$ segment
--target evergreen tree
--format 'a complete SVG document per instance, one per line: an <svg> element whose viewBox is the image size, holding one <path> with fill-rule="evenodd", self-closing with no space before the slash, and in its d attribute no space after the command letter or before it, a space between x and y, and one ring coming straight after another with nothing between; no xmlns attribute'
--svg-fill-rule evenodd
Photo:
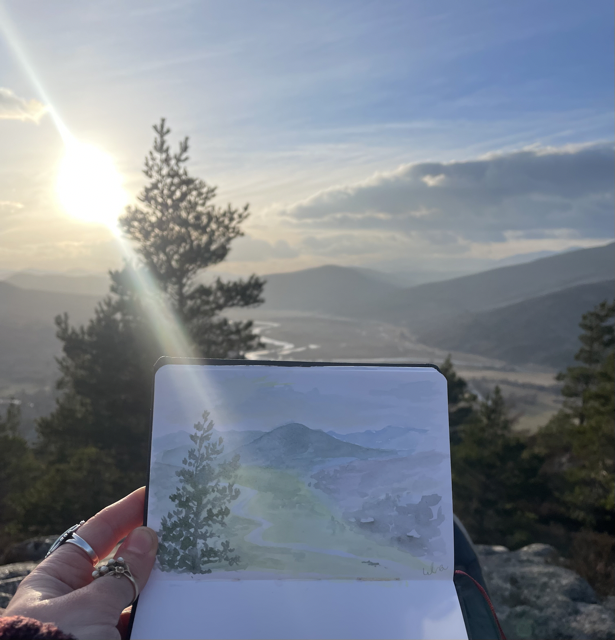
<svg viewBox="0 0 615 640"><path fill-rule="evenodd" d="M467 381L457 374L454 368L450 353L440 367L440 371L445 377L447 381L449 417L449 426L453 442L459 441L459 430L463 424L473 416L475 409L476 395L472 393L469 389Z"/></svg>
<svg viewBox="0 0 615 640"><path fill-rule="evenodd" d="M500 389L497 385L493 392L480 403L477 410L463 426L459 440L451 448L454 510L477 543L500 544L515 547L532 542L534 526L541 504L546 496L544 485L538 476L543 461L540 456L529 450L526 439L513 431L513 423Z"/></svg>
<svg viewBox="0 0 615 640"><path fill-rule="evenodd" d="M195 446L189 450L188 457L183 460L183 468L175 473L181 482L169 499L177 506L162 519L159 533L160 539L158 559L163 570L196 573L212 573L208 565L224 563L230 566L238 564L240 559L223 535L226 519L230 513L229 504L240 496L240 491L234 484L239 466L239 455L235 455L232 460L224 462L217 461L224 451L222 436L212 441L214 423L209 418L209 412L205 411L202 417L204 421L194 424L195 433L189 436Z"/></svg>
<svg viewBox="0 0 615 640"><path fill-rule="evenodd" d="M580 326L583 331L580 337L581 346L575 357L578 363L557 376L563 383L564 406L537 435L535 447L547 458L542 474L548 479L554 497L549 516L570 529L588 528L600 532L612 532L615 526L615 396L615 345L614 335L615 303L604 302L583 316Z"/></svg>
<svg viewBox="0 0 615 640"><path fill-rule="evenodd" d="M575 359L581 364L574 366L568 367L566 371L558 374L557 379L563 382L562 393L565 399L564 406L568 414L577 420L581 426L585 421L591 404L594 404L596 390L604 383L604 367L609 355L613 353L615 342L613 319L615 315L615 302L609 303L605 300L583 316L579 326L583 330L579 338L581 345L579 350L575 355ZM601 406L600 398L596 406Z"/></svg>
<svg viewBox="0 0 615 640"><path fill-rule="evenodd" d="M177 153L171 153L167 140L170 131L163 120L153 128L156 134L153 147L146 159L144 172L149 182L138 198L141 205L127 208L126 214L119 221L124 233L135 243L136 251L142 258L147 271L162 291L170 297L174 311L193 341L199 355L216 358L237 357L259 345L258 337L252 332L252 322L231 322L219 316L220 312L229 307L246 307L261 303L264 281L254 276L245 281L223 282L219 277L212 285L199 284L195 279L203 270L219 263L227 257L232 240L242 235L241 225L249 215L248 204L239 210L229 205L225 208L216 207L212 202L216 195L216 188L208 185L202 180L189 175L186 166L188 159L188 137L181 141Z"/></svg>
<svg viewBox="0 0 615 640"><path fill-rule="evenodd" d="M19 404L12 400L8 406L4 417L0 416L0 548L17 533L16 528L16 522L19 518L22 499L36 470L36 463L25 439L18 434L21 413Z"/></svg>
<svg viewBox="0 0 615 640"><path fill-rule="evenodd" d="M249 322L232 322L219 315L228 307L248 307L262 302L263 281L254 276L229 283L218 280L207 286L196 282L204 270L221 262L227 256L232 240L241 235L241 225L249 214L247 206L239 210L229 206L224 209L214 206L215 188L187 174L188 140L181 141L178 152L172 155L167 142L169 131L163 119L155 128L156 135L153 148L146 159L144 172L148 182L139 197L139 206L128 208L120 223L141 261L111 273L110 294L99 304L91 321L84 327L72 327L66 315L56 318L57 334L63 345L58 386L62 393L52 414L39 421L38 453L45 466L40 482L35 482L25 507L23 526L31 530L44 528L41 514L45 512L50 532L74 523L77 506L84 514L93 513L145 483L148 457L147 440L152 370L155 361L162 355L184 355L223 358L242 358L246 352L261 345ZM161 308L169 309L187 337L189 353L178 353L162 343L160 326L169 320L158 313ZM69 485L75 494L70 503L61 503L50 498L49 487ZM144 279L156 286L143 288ZM95 456L96 463L84 464Z"/></svg>

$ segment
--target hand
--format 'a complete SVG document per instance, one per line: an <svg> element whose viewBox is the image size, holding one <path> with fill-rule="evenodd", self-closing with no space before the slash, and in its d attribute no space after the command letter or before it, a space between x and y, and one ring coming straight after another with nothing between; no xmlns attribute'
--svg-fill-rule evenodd
<svg viewBox="0 0 615 640"><path fill-rule="evenodd" d="M5 612L6 616L22 616L53 623L64 632L72 634L81 640L95 640L118 639L124 636L131 609L124 609L133 601L134 591L130 579L105 577L94 580L92 576L93 566L86 553L73 544L64 544L36 567L22 582ZM86 522L76 533L87 541L101 559L110 553L119 540L128 535L115 557L123 557L141 591L147 582L154 563L158 544L156 532L142 525L144 505L145 488L141 488L123 499L106 508Z"/></svg>

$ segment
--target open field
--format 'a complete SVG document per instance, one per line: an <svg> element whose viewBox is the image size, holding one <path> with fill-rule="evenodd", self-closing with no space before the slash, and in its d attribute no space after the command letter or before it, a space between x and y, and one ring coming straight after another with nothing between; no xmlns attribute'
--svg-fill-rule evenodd
<svg viewBox="0 0 615 640"><path fill-rule="evenodd" d="M561 407L562 399L560 393L560 386L555 379L555 371L544 371L528 370L512 371L468 369L460 369L458 373L469 382L473 390L483 397L498 384L511 408L512 413L517 419L514 427L518 430L526 430L532 433L545 424Z"/></svg>

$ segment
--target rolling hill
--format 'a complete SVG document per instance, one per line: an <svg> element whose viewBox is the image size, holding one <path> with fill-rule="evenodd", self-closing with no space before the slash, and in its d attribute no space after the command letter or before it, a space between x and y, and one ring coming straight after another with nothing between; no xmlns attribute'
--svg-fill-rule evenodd
<svg viewBox="0 0 615 640"><path fill-rule="evenodd" d="M368 271L331 265L293 272L266 275L265 303L261 308L267 310L273 309L323 313L332 315L354 317L368 314L377 308L385 301L402 289L386 279L382 274L373 274Z"/></svg>
<svg viewBox="0 0 615 640"><path fill-rule="evenodd" d="M57 365L54 358L61 352L61 346L55 335L54 317L67 311L73 324L85 323L92 315L99 297L39 291L31 291L23 289L6 282L0 282L0 387L23 383L45 386L50 385L57 376Z"/></svg>
<svg viewBox="0 0 615 640"><path fill-rule="evenodd" d="M266 433L252 442L237 449L242 464L280 468L287 468L308 469L319 463L334 459L344 458L365 460L373 458L392 457L396 452L366 448L355 444L342 441L320 430L313 430L297 422L281 426Z"/></svg>
<svg viewBox="0 0 615 640"><path fill-rule="evenodd" d="M612 278L615 271L615 242L605 246L567 252L525 263L491 270L446 281L426 284L398 291L377 309L378 319L407 327L419 336L430 330L434 323L441 324L449 321L457 321L465 315L478 313L583 284L599 282ZM570 300L578 317L587 309L577 305Z"/></svg>
<svg viewBox="0 0 615 640"><path fill-rule="evenodd" d="M24 289L61 293L79 294L97 296L102 297L109 292L110 278L106 275L88 275L72 276L60 274L34 274L26 272L18 272L7 278L5 282Z"/></svg>
<svg viewBox="0 0 615 640"><path fill-rule="evenodd" d="M294 272L266 275L265 301L261 309L323 313L336 316L377 320L407 327L416 332L426 329L435 321L439 322L468 313L478 313L581 284L603 281L610 278L615 271L615 243L599 247L569 251L523 263L506 266L456 278L404 288L383 275L364 269L356 269L331 265Z"/></svg>
<svg viewBox="0 0 615 640"><path fill-rule="evenodd" d="M612 300L615 294L615 280L607 280L600 282L575 286L549 294L528 299L514 304L453 320L420 332L418 337L425 343L452 350L461 350L518 364L531 363L561 368L573 364L573 357L580 345L578 338L580 331L578 326L582 313L591 309L597 304L606 299Z"/></svg>

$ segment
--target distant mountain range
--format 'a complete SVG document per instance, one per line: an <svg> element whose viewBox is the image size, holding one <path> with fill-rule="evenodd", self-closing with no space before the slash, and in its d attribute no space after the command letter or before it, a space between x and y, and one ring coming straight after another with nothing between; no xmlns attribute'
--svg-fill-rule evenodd
<svg viewBox="0 0 615 640"><path fill-rule="evenodd" d="M579 318L604 296L613 297L612 279L615 272L615 243L600 247L570 251L524 263L499 268L457 278L410 287L401 286L403 280L370 270L331 266L266 276L264 310L347 318L353 321L377 321L402 328L408 336L440 348L493 357L517 364L530 362L558 367L569 363L576 348ZM57 374L55 359L62 347L55 337L54 316L67 311L73 324L85 323L92 316L96 303L108 289L108 277L19 273L0 283L0 390L22 386L37 388L51 385ZM360 338L350 336L349 344L343 348L347 358L352 358L352 341ZM316 342L307 335L304 344ZM310 352L305 350L301 356L309 358Z"/></svg>
<svg viewBox="0 0 615 640"><path fill-rule="evenodd" d="M336 266L327 266L295 272L268 275L263 309L325 313L340 316L369 318L406 326L415 333L428 328L436 321L440 322L468 313L478 313L581 284L603 281L612 278L615 271L615 242L605 246L566 252L524 263L507 266L457 278L410 287L401 287L369 271Z"/></svg>
<svg viewBox="0 0 615 640"><path fill-rule="evenodd" d="M35 274L27 272L18 272L8 277L5 282L24 289L52 292L88 295L102 297L109 292L110 279L108 275L74 275L52 274Z"/></svg>
<svg viewBox="0 0 615 640"><path fill-rule="evenodd" d="M328 434L340 440L365 447L377 449L391 449L399 451L413 451L421 439L422 434L427 433L426 429L411 428L391 426L378 430L369 430L344 434L340 434L334 431L327 431Z"/></svg>
<svg viewBox="0 0 615 640"><path fill-rule="evenodd" d="M602 247L572 251L518 265L508 266L450 280L421 285L398 292L378 309L378 319L406 326L414 333L419 335L436 324L457 320L467 314L475 314L565 289L575 285L598 282L613 278L615 271L615 242ZM576 305L576 311L579 317L588 309Z"/></svg>
<svg viewBox="0 0 615 640"><path fill-rule="evenodd" d="M422 342L454 351L461 350L517 364L528 362L562 368L572 363L574 354L580 346L578 339L581 314L591 309L605 299L612 300L615 294L615 279L601 282L579 285L496 309L455 319L420 332L419 337Z"/></svg>
<svg viewBox="0 0 615 640"><path fill-rule="evenodd" d="M389 427L378 432L364 432L366 436L387 446L378 446L360 445L345 439L347 436L334 436L321 430L315 430L299 423L289 423L266 432L260 431L235 431L215 432L214 437L222 436L223 440L225 459L239 453L241 464L287 469L310 470L316 465L339 459L360 460L387 458L397 455L393 443L410 430L401 429L396 431L396 427ZM153 442L153 451L156 461L179 467L193 445L186 430L174 433L157 438ZM351 439L362 434L347 434ZM375 434L381 433L380 439Z"/></svg>

